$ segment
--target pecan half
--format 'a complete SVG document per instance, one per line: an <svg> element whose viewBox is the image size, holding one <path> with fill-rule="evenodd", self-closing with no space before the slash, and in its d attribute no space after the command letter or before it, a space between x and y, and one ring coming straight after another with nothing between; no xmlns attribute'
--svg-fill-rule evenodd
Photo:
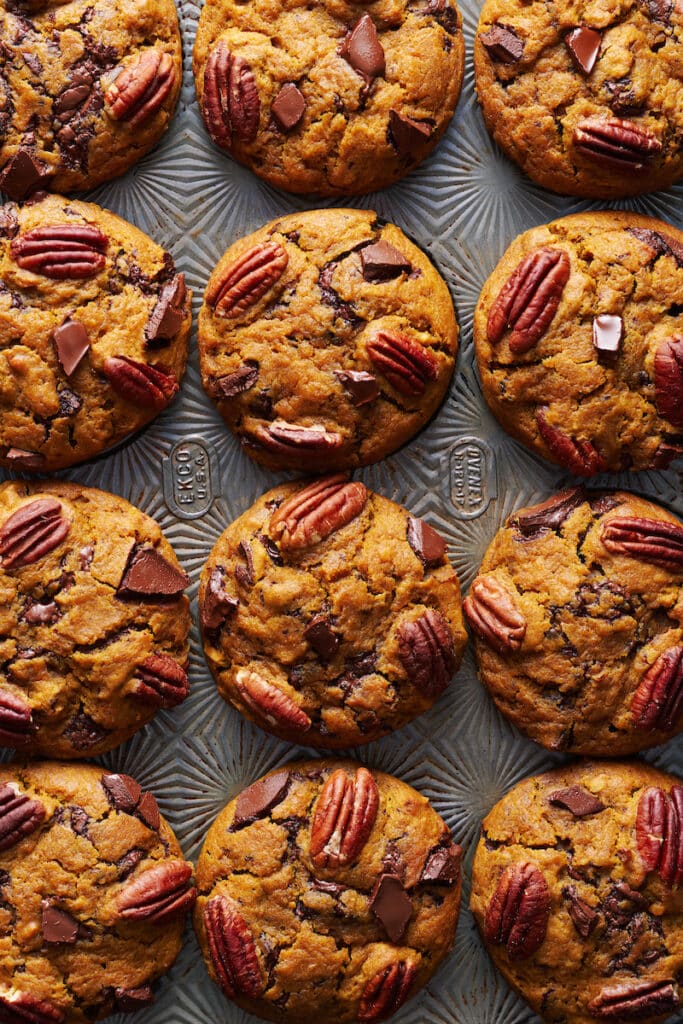
<svg viewBox="0 0 683 1024"><path fill-rule="evenodd" d="M115 356L106 358L103 367L103 371L113 390L128 402L141 407L159 411L166 407L177 392L179 388L175 375L171 372L156 366L139 362L124 356Z"/></svg>
<svg viewBox="0 0 683 1024"><path fill-rule="evenodd" d="M270 534L277 540L282 550L294 550L309 547L318 543L356 518L363 510L368 499L368 491L362 483L350 481L342 474L320 478L296 493L277 509L270 520Z"/></svg>
<svg viewBox="0 0 683 1024"><path fill-rule="evenodd" d="M655 354L654 363L655 399L658 413L675 427L683 427L683 334L678 333L660 343Z"/></svg>
<svg viewBox="0 0 683 1024"><path fill-rule="evenodd" d="M211 960L220 985L227 996L232 999L239 993L255 999L263 992L263 980L252 934L234 902L225 896L217 896L207 902L204 912L204 921Z"/></svg>
<svg viewBox="0 0 683 1024"><path fill-rule="evenodd" d="M0 992L0 1019L8 1024L63 1024L66 1015L57 1007L28 993L13 988Z"/></svg>
<svg viewBox="0 0 683 1024"><path fill-rule="evenodd" d="M38 800L32 799L26 794L19 792L16 786L8 783L0 786L0 851L10 848L22 839L36 830L45 818L46 812L44 805Z"/></svg>
<svg viewBox="0 0 683 1024"><path fill-rule="evenodd" d="M141 51L125 68L106 91L104 98L107 109L112 119L130 122L132 128L137 128L160 108L173 88L176 78L175 64L171 55L157 48Z"/></svg>
<svg viewBox="0 0 683 1024"><path fill-rule="evenodd" d="M436 697L446 688L456 668L456 657L454 639L448 623L440 613L433 609L429 609L417 620L404 622L398 629L398 647L400 660L411 682L428 697Z"/></svg>
<svg viewBox="0 0 683 1024"><path fill-rule="evenodd" d="M637 983L625 984L603 989L599 996L589 1002L588 1009L593 1017L606 1020L625 1021L649 1020L669 1015L681 1007L677 982L670 980Z"/></svg>
<svg viewBox="0 0 683 1024"><path fill-rule="evenodd" d="M405 335L393 330L379 330L367 344L368 356L374 365L399 392L408 395L416 395L423 394L428 383L437 379L438 373L438 361L429 349Z"/></svg>
<svg viewBox="0 0 683 1024"><path fill-rule="evenodd" d="M235 684L241 698L249 708L272 725L303 732L311 728L311 720L304 710L287 694L252 670L240 669L235 676Z"/></svg>
<svg viewBox="0 0 683 1024"><path fill-rule="evenodd" d="M503 871L486 913L484 931L488 942L505 945L510 960L519 960L528 958L539 949L545 939L550 910L550 895L544 876L536 865L528 863L511 865Z"/></svg>
<svg viewBox="0 0 683 1024"><path fill-rule="evenodd" d="M639 560L651 563L675 572L680 572L683 567L683 526L665 521L647 518L623 516L611 518L603 524L601 539L604 546L612 553L629 555Z"/></svg>
<svg viewBox="0 0 683 1024"><path fill-rule="evenodd" d="M637 172L643 171L651 161L662 149L662 144L653 134L632 121L620 118L601 118L597 117L581 120L574 130L573 143L575 150L599 164L624 171Z"/></svg>
<svg viewBox="0 0 683 1024"><path fill-rule="evenodd" d="M328 431L322 426L302 426L279 419L267 425L259 425L246 443L256 444L290 462L294 461L294 467L313 470L325 468L328 464L329 455L342 449L346 443L342 434Z"/></svg>
<svg viewBox="0 0 683 1024"><path fill-rule="evenodd" d="M669 794L659 787L649 787L640 797L636 817L636 836L638 851L644 866L650 872L656 871L667 886L679 885L683 879L683 787L677 785L672 787Z"/></svg>
<svg viewBox="0 0 683 1024"><path fill-rule="evenodd" d="M360 1022L378 1022L389 1018L406 1002L417 973L416 967L407 961L398 961L379 970L366 985L361 996L357 1017Z"/></svg>
<svg viewBox="0 0 683 1024"><path fill-rule="evenodd" d="M548 422L547 417L548 407L544 407L537 410L536 417L538 427L542 438L553 455L560 464L578 476L589 477L606 470L607 464L598 450L590 441L572 438Z"/></svg>
<svg viewBox="0 0 683 1024"><path fill-rule="evenodd" d="M350 779L344 769L338 769L331 774L323 786L319 796L311 827L310 853L315 866L334 869L352 863L357 859L369 837L375 822L379 803L379 790L372 775L365 767L358 767L354 780Z"/></svg>
<svg viewBox="0 0 683 1024"><path fill-rule="evenodd" d="M5 690L0 690L0 743L13 747L20 747L30 742L34 727L31 708L23 699Z"/></svg>
<svg viewBox="0 0 683 1024"><path fill-rule="evenodd" d="M19 267L58 280L70 278L84 279L92 277L101 271L105 264L105 253L108 246L108 239L98 228L85 224L57 224L39 227L19 236L12 241L10 249L11 255Z"/></svg>
<svg viewBox="0 0 683 1024"><path fill-rule="evenodd" d="M502 655L520 649L526 632L526 620L516 607L513 599L506 587L493 576L484 576L475 579L468 596L463 603L463 608L470 624L480 637L489 643Z"/></svg>
<svg viewBox="0 0 683 1024"><path fill-rule="evenodd" d="M487 324L487 338L492 343L498 343L508 329L512 331L508 341L510 350L516 354L525 353L535 345L545 333L554 317L570 274L570 261L566 251L545 247L530 254L523 259L501 290L491 308Z"/></svg>
<svg viewBox="0 0 683 1024"><path fill-rule="evenodd" d="M256 81L249 65L242 57L232 54L224 41L220 41L209 56L205 69L202 102L202 112L207 129L214 142L220 146L228 149L232 146L234 137L243 142L252 142L257 136L260 113L260 102Z"/></svg>
<svg viewBox="0 0 683 1024"><path fill-rule="evenodd" d="M157 707L168 708L176 706L185 700L189 691L189 680L186 672L176 660L165 654L154 654L146 658L136 669L135 693L138 698Z"/></svg>
<svg viewBox="0 0 683 1024"><path fill-rule="evenodd" d="M192 866L183 860L170 860L146 870L124 885L117 898L117 905L120 916L129 920L143 920L156 923L163 921L172 916L186 912L195 902L197 893L195 888L190 885Z"/></svg>
<svg viewBox="0 0 683 1024"><path fill-rule="evenodd" d="M250 249L224 270L219 277L210 284L206 294L206 303L215 310L216 315L227 318L236 318L241 316L261 299L280 278L288 264L288 254L278 242L270 241L261 243Z"/></svg>
<svg viewBox="0 0 683 1024"><path fill-rule="evenodd" d="M6 570L28 565L38 561L60 544L70 531L70 522L63 514L63 508L60 502L53 498L41 498L23 505L7 519L0 530L0 565Z"/></svg>
<svg viewBox="0 0 683 1024"><path fill-rule="evenodd" d="M635 692L631 705L631 709L637 728L652 730L672 730L681 711L683 700L683 646L675 646L662 653L644 675Z"/></svg>

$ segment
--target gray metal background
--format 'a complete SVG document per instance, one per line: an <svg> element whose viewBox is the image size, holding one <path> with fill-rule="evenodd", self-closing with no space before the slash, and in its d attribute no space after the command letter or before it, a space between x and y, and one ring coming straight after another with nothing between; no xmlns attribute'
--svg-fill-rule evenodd
<svg viewBox="0 0 683 1024"><path fill-rule="evenodd" d="M555 197L529 182L503 157L486 132L473 92L472 47L480 7L478 0L461 1L467 48L467 69L462 97L450 129L430 160L390 190L349 201L398 224L435 259L452 290L462 334L455 377L443 407L425 431L398 454L360 474L369 486L431 521L447 538L449 553L466 591L494 534L512 509L545 498L568 480L568 475L531 455L502 433L485 406L473 365L472 316L482 284L513 238L522 231L573 211L605 208L633 209L683 226L683 187L614 204ZM436 707L402 731L350 753L372 766L396 774L430 797L466 851L463 907L454 951L425 991L394 1018L399 1024L537 1024L538 1019L493 971L468 909L470 865L482 817L518 779L562 761L521 737L498 713L478 683L470 650L459 673ZM173 126L158 148L127 175L85 196L130 220L173 253L193 289L195 314L212 267L232 241L282 213L322 205L277 192L213 147L203 129L194 94L190 58L201 0L183 0L179 3L185 55L184 88ZM59 475L120 494L157 519L190 576L195 622L197 584L201 568L221 530L278 480L244 456L200 388L194 333L190 363L179 397L145 432L110 456ZM190 697L181 708L161 714L129 742L100 761L129 773L155 792L188 857L196 858L205 832L220 809L243 787L274 766L316 751L291 747L245 722L217 696L194 629L192 637ZM140 1024L240 1024L255 1020L227 1002L209 979L189 926L184 949L173 971L161 985L156 1004L134 1018ZM600 478L600 485L622 486L645 493L683 516L682 472L670 471ZM185 443L190 434L203 440L212 464L213 503L201 498L205 468L194 466L193 504L177 505L169 488L182 459L193 465L198 449ZM683 737L648 755L658 766L683 774ZM469 489L463 497L460 476L463 459L481 472L481 484L469 472Z"/></svg>

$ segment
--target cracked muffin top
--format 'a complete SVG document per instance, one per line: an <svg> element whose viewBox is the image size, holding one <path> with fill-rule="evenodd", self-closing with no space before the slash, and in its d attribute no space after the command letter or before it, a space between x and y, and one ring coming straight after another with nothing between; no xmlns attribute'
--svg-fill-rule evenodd
<svg viewBox="0 0 683 1024"><path fill-rule="evenodd" d="M519 0L487 0L482 10L474 50L476 85L486 124L501 148L537 183L558 193L600 198L629 196L669 187L683 175L683 107L680 98L683 87L683 6L679 0L575 0L561 3Z"/></svg>
<svg viewBox="0 0 683 1024"><path fill-rule="evenodd" d="M66 192L90 189L111 178L121 175L156 143L169 125L181 87L181 42L174 0L84 0L15 2L0 0L0 189L19 201L38 189Z"/></svg>
<svg viewBox="0 0 683 1024"><path fill-rule="evenodd" d="M424 797L399 779L348 761L295 762L260 779L227 805L209 831L197 867L198 896L194 925L211 975L230 999L266 1020L304 1024L384 1021L431 978L453 944L461 901L460 848L452 842L448 828Z"/></svg>
<svg viewBox="0 0 683 1024"><path fill-rule="evenodd" d="M19 208L11 202L0 209L0 465L20 471L53 471L89 459L116 444L152 420L175 396L185 368L191 322L190 299L182 274L176 274L173 258L137 228L97 206L49 195Z"/></svg>
<svg viewBox="0 0 683 1024"><path fill-rule="evenodd" d="M268 182L289 192L336 196L377 191L401 178L431 152L449 124L459 96L464 68L464 48L460 14L454 0L380 0L360 5L349 0L324 0L313 5L304 0L250 0L207 0L201 13L194 52L195 81L202 117L213 141Z"/></svg>
<svg viewBox="0 0 683 1024"><path fill-rule="evenodd" d="M474 317L474 338L483 393L491 409L505 430L528 447L578 476L589 477L601 472L663 468L683 453L683 231L661 221L631 213L600 212L573 215L527 231L513 242L484 286Z"/></svg>
<svg viewBox="0 0 683 1024"><path fill-rule="evenodd" d="M114 748L149 721L159 708L172 707L187 697L189 603L182 591L189 581L155 521L118 496L74 484L7 482L0 486L0 744L29 754L63 758L91 757Z"/></svg>
<svg viewBox="0 0 683 1024"><path fill-rule="evenodd" d="M495 965L548 1024L591 1024L638 1021L647 1024L663 1021L683 1006L679 982L683 975L681 882L683 877L683 787L678 779L640 763L582 763L527 779L515 786L492 810L484 822L473 866L471 907Z"/></svg>
<svg viewBox="0 0 683 1024"><path fill-rule="evenodd" d="M202 574L199 603L205 653L221 695L247 717L278 737L316 747L337 748L367 743L403 725L432 706L458 668L466 641L457 576L448 561L444 541L427 523L410 515L406 510L340 475L281 486L266 493L225 531L214 546Z"/></svg>
<svg viewBox="0 0 683 1024"><path fill-rule="evenodd" d="M344 469L376 462L404 444L428 421L442 401L453 372L459 332L448 288L429 258L396 227L382 221L372 211L320 210L281 217L230 247L210 277L199 319L199 344L203 385L247 454L266 467L318 471Z"/></svg>
<svg viewBox="0 0 683 1024"><path fill-rule="evenodd" d="M45 762L24 767L14 765L0 769L0 1019L8 1024L83 1024L117 1013L131 1013L153 1002L152 983L171 967L181 948L184 914L194 903L196 891L192 886L192 865L186 862L172 830L161 816L154 796L129 776L105 772L99 767Z"/></svg>
<svg viewBox="0 0 683 1024"><path fill-rule="evenodd" d="M623 755L663 743L683 728L683 524L663 508L629 493L591 492L576 489L558 494L543 504L515 512L493 539L463 607L474 633L479 675L501 711L523 732L547 748L590 755Z"/></svg>

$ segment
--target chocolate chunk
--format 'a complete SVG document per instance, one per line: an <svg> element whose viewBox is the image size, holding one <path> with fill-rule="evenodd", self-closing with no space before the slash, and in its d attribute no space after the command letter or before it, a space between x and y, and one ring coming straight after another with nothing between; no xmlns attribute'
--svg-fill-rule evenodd
<svg viewBox="0 0 683 1024"><path fill-rule="evenodd" d="M232 398L252 388L259 376L259 364L244 363L239 369L232 373L216 379L213 383L213 393L215 398L219 400Z"/></svg>
<svg viewBox="0 0 683 1024"><path fill-rule="evenodd" d="M290 773L286 769L258 781L240 793L236 803L234 819L231 828L236 830L246 826L263 817L267 814L285 798L290 786Z"/></svg>
<svg viewBox="0 0 683 1024"><path fill-rule="evenodd" d="M54 112L58 114L75 109L86 101L90 95L92 89L87 85L83 84L68 88L56 98L53 107Z"/></svg>
<svg viewBox="0 0 683 1024"><path fill-rule="evenodd" d="M28 604L21 618L21 620L33 625L49 625L53 624L62 616L57 604L53 601L46 603L39 603L37 602Z"/></svg>
<svg viewBox="0 0 683 1024"><path fill-rule="evenodd" d="M424 14L430 15L450 34L454 34L458 31L459 21L456 10L444 0L429 0L423 11Z"/></svg>
<svg viewBox="0 0 683 1024"><path fill-rule="evenodd" d="M508 524L514 527L525 537L534 537L547 529L558 529L572 513L576 509L588 499L584 488L579 487L557 494L545 502L524 512L516 514L510 517Z"/></svg>
<svg viewBox="0 0 683 1024"><path fill-rule="evenodd" d="M306 107L306 101L302 93L294 83L290 82L283 85L272 104L271 111L273 117L280 129L286 132L295 127L302 120Z"/></svg>
<svg viewBox="0 0 683 1024"><path fill-rule="evenodd" d="M589 503L592 511L597 514L602 515L620 505L621 501L612 494L608 492L592 492L589 497Z"/></svg>
<svg viewBox="0 0 683 1024"><path fill-rule="evenodd" d="M374 23L370 15L365 13L346 36L339 50L339 54L369 83L375 78L385 74L385 54L378 37Z"/></svg>
<svg viewBox="0 0 683 1024"><path fill-rule="evenodd" d="M338 898L344 890L344 886L338 883L314 878L312 878L310 883L312 889L328 894L336 898Z"/></svg>
<svg viewBox="0 0 683 1024"><path fill-rule="evenodd" d="M83 324L78 321L67 318L62 325L54 330L52 336L59 362L66 375L71 376L90 348L90 344L87 331Z"/></svg>
<svg viewBox="0 0 683 1024"><path fill-rule="evenodd" d="M45 460L42 454L16 448L9 448L4 455L5 460L10 463L10 467L30 471L40 471Z"/></svg>
<svg viewBox="0 0 683 1024"><path fill-rule="evenodd" d="M123 880L131 874L146 855L146 852L140 848L133 848L117 861L116 864L119 874L119 878Z"/></svg>
<svg viewBox="0 0 683 1024"><path fill-rule="evenodd" d="M329 619L324 615L318 615L312 619L304 631L305 638L323 662L328 662L334 657L340 644L339 637L332 631Z"/></svg>
<svg viewBox="0 0 683 1024"><path fill-rule="evenodd" d="M410 161L418 159L424 145L432 134L433 127L427 122L416 120L391 109L389 114L388 137L398 154Z"/></svg>
<svg viewBox="0 0 683 1024"><path fill-rule="evenodd" d="M88 715L83 712L79 712L73 717L64 730L63 736L69 740L76 750L87 750L101 742L109 731L101 727Z"/></svg>
<svg viewBox="0 0 683 1024"><path fill-rule="evenodd" d="M384 928L390 940L395 943L400 943L404 936L412 914L412 902L400 880L393 875L383 874L377 881L370 898L370 908L372 912Z"/></svg>
<svg viewBox="0 0 683 1024"><path fill-rule="evenodd" d="M185 317L185 302L187 294L184 274L179 274L163 287L145 330L145 337L147 344L151 347L157 347L175 337L182 327Z"/></svg>
<svg viewBox="0 0 683 1024"><path fill-rule="evenodd" d="M278 566L282 566L284 563L279 550L275 542L270 538L261 533L256 536L265 549L273 563Z"/></svg>
<svg viewBox="0 0 683 1024"><path fill-rule="evenodd" d="M78 554L79 558L79 569L82 571L86 571L92 563L94 554L94 545L90 544L80 549Z"/></svg>
<svg viewBox="0 0 683 1024"><path fill-rule="evenodd" d="M137 817L152 830L157 831L160 826L160 814L157 802L152 793L147 792L142 795L135 812Z"/></svg>
<svg viewBox="0 0 683 1024"><path fill-rule="evenodd" d="M679 268L683 268L683 245L671 237L645 228L628 228L629 233L653 250L656 255L673 256Z"/></svg>
<svg viewBox="0 0 683 1024"><path fill-rule="evenodd" d="M524 42L517 35L513 28L500 24L495 24L488 32L480 34L479 38L481 42L493 58L504 63L515 63L521 59L524 51Z"/></svg>
<svg viewBox="0 0 683 1024"><path fill-rule="evenodd" d="M585 26L580 26L569 32L563 39L577 68L587 75L591 72L596 62L600 49L602 37L600 32Z"/></svg>
<svg viewBox="0 0 683 1024"><path fill-rule="evenodd" d="M189 577L181 570L174 568L155 548L136 545L117 591L118 597L136 597L140 596L159 597L178 597L189 583Z"/></svg>
<svg viewBox="0 0 683 1024"><path fill-rule="evenodd" d="M73 944L77 941L79 930L79 923L68 913L53 905L49 901L44 899L41 903L42 913L41 924L43 939L47 944Z"/></svg>
<svg viewBox="0 0 683 1024"><path fill-rule="evenodd" d="M235 570L235 576L240 584L246 587L250 587L254 585L256 579L253 556L250 544L243 540L239 545L240 552L245 560L246 566L237 566Z"/></svg>
<svg viewBox="0 0 683 1024"><path fill-rule="evenodd" d="M397 277L403 272L408 273L412 270L412 266L408 259L397 249L385 241L381 240L376 243L363 248L360 252L363 276L367 282L379 282L389 280Z"/></svg>
<svg viewBox="0 0 683 1024"><path fill-rule="evenodd" d="M588 938L598 923L599 919L599 914L587 903L579 897L575 886L569 886L562 889L562 894L569 903L568 912L577 931L583 939Z"/></svg>
<svg viewBox="0 0 683 1024"><path fill-rule="evenodd" d="M458 845L450 843L446 846L438 846L430 850L420 876L420 882L427 883L452 885L457 881L460 875L460 868L462 856L462 848Z"/></svg>
<svg viewBox="0 0 683 1024"><path fill-rule="evenodd" d="M410 546L426 567L432 567L440 563L446 553L446 545L444 540L434 529L421 519L410 516L408 520L407 539Z"/></svg>
<svg viewBox="0 0 683 1024"><path fill-rule="evenodd" d="M60 415L67 417L74 415L82 408L83 402L81 396L77 394L69 388L62 388L59 392L59 399Z"/></svg>
<svg viewBox="0 0 683 1024"><path fill-rule="evenodd" d="M0 237L12 239L18 234L19 227L16 211L16 207L11 203L6 203L0 210Z"/></svg>
<svg viewBox="0 0 683 1024"><path fill-rule="evenodd" d="M403 880L405 876L405 864L398 844L392 840L388 840L385 848L385 852L382 861L382 873L391 875Z"/></svg>
<svg viewBox="0 0 683 1024"><path fill-rule="evenodd" d="M364 371L334 371L335 376L349 396L353 405L359 407L376 399L380 392L376 376Z"/></svg>
<svg viewBox="0 0 683 1024"><path fill-rule="evenodd" d="M605 805L583 787L577 786L572 787L550 793L549 801L552 805L561 807L569 811L576 817L583 817L601 812L605 809Z"/></svg>
<svg viewBox="0 0 683 1024"><path fill-rule="evenodd" d="M671 20L671 15L674 8L674 0L647 0L647 5L651 18L655 21L665 24L669 24Z"/></svg>
<svg viewBox="0 0 683 1024"><path fill-rule="evenodd" d="M597 350L599 362L615 363L618 354L623 336L623 322L620 316L602 314L594 318L592 328L593 346Z"/></svg>
<svg viewBox="0 0 683 1024"><path fill-rule="evenodd" d="M19 149L5 167L0 175L0 190L5 191L13 200L23 200L50 176L46 168L41 164L25 149Z"/></svg>
<svg viewBox="0 0 683 1024"><path fill-rule="evenodd" d="M133 778L125 774L114 773L102 775L101 783L112 806L117 810L132 814L138 805L142 795L141 787Z"/></svg>
<svg viewBox="0 0 683 1024"><path fill-rule="evenodd" d="M130 988L116 988L114 993L117 1011L124 1013L134 1013L141 1009L150 1005L154 1002L154 995L150 985L146 985L134 989Z"/></svg>
<svg viewBox="0 0 683 1024"><path fill-rule="evenodd" d="M215 632L221 629L229 615L235 612L239 604L239 600L235 597L230 595L225 589L224 582L226 574L224 568L219 566L211 571L209 582L206 588L202 610L202 625L205 631Z"/></svg>

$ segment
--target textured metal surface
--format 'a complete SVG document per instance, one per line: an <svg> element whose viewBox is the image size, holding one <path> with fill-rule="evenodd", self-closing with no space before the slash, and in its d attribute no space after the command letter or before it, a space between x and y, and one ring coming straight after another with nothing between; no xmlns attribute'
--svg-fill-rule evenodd
<svg viewBox="0 0 683 1024"><path fill-rule="evenodd" d="M360 474L369 486L425 517L443 532L464 589L469 586L488 544L505 517L516 507L545 498L569 479L563 471L543 463L504 435L486 408L473 366L472 318L481 285L516 233L570 212L606 207L635 210L683 225L683 187L613 205L554 197L529 182L502 156L486 133L474 96L471 54L479 7L477 0L462 2L468 59L464 91L451 127L435 153L424 165L392 189L351 201L397 223L434 258L451 287L463 336L456 373L446 402L426 430L398 454ZM484 951L469 911L469 868L482 817L517 780L560 761L523 738L502 719L478 683L470 650L459 674L437 705L405 730L352 753L369 764L398 775L430 797L466 850L464 904L454 951L427 989L394 1018L401 1024L528 1024L539 1020L496 975ZM271 189L212 146L203 129L195 101L191 70L191 50L201 2L184 0L180 5L185 54L185 86L174 124L160 147L120 180L105 185L86 197L126 217L170 250L194 290L195 313L211 269L230 243L279 214L316 205ZM123 495L157 519L192 579L193 613L200 570L221 530L278 479L253 465L240 450L200 388L194 337L193 352L179 398L152 426L114 454L61 475ZM181 708L162 713L126 745L101 760L128 772L154 791L189 857L196 857L209 824L229 798L263 772L298 755L316 753L279 742L248 723L220 700L204 663L196 628L192 640L190 697ZM155 1006L135 1016L139 1024L232 1024L254 1020L228 1003L208 979L190 928L184 950L169 978L161 986ZM600 484L625 487L650 495L683 516L682 472L670 471L599 479ZM657 766L683 774L682 738L647 755Z"/></svg>

